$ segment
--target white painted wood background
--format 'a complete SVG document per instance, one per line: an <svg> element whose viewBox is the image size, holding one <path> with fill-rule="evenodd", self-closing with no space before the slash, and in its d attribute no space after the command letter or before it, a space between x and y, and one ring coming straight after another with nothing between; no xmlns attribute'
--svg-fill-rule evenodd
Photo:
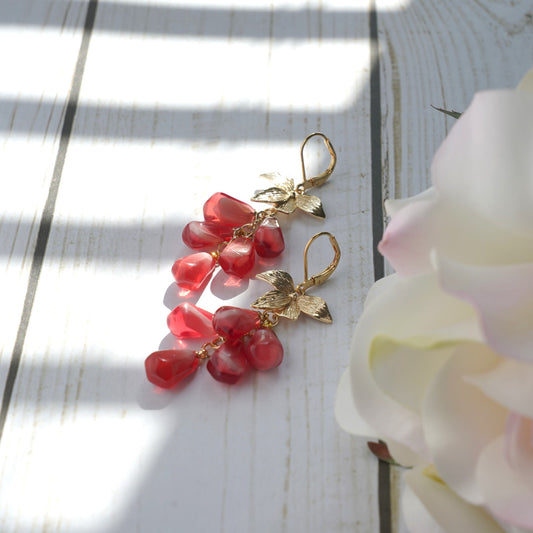
<svg viewBox="0 0 533 533"><path fill-rule="evenodd" d="M18 337L22 353L0 444L0 532L124 533L129 532L379 532L377 464L362 440L343 434L333 419L336 384L348 360L348 342L374 274L371 227L370 51L369 24L371 3L354 0L241 0L230 2L211 0L98 0L93 30L84 32L87 56L80 73L80 52L89 0L2 0L0 8L0 385L4 388ZM219 190L246 201L255 190L269 186L258 174L275 170L300 179L299 146L308 133L318 130L328 134L338 153L338 165L331 179L317 191L328 213L325 223L300 214L281 218L288 249L277 264L301 281L303 246L315 232L326 230L336 234L343 252L341 264L328 283L312 291L327 300L335 322L329 326L305 319L277 327L287 355L279 370L256 375L232 388L213 381L204 368L180 391L157 392L145 381L144 357L169 342L165 320L170 308L182 300L169 272L174 259L188 252L179 238L185 222L200 218L203 201ZM476 90L515 85L533 62L533 4L508 0L461 1L377 0L380 81L381 125L384 196L414 194L428 185L430 159L452 123L429 105L464 110ZM231 290L219 275L197 303L213 312L221 303L245 306L268 287L257 280ZM35 278L35 250L49 192L59 185L43 266ZM312 270L322 269L332 255L326 240L312 248ZM405 532L398 514L398 473L392 472L392 531ZM59 141L75 86L80 87L72 133ZM26 289L37 282L32 307ZM321 147L319 142L308 151L310 163Z"/></svg>

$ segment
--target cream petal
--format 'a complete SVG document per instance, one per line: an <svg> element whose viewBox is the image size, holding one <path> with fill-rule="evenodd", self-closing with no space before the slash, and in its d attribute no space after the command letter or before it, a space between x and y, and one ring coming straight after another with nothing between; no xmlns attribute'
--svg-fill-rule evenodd
<svg viewBox="0 0 533 533"><path fill-rule="evenodd" d="M506 410L488 398L476 387L466 382L463 376L493 368L499 358L484 345L477 343L463 343L438 373L429 388L423 409L423 423L426 441L434 464L445 482L462 497L471 503L478 504L483 502L480 488L477 483L475 472L479 455L485 446L503 432L505 424Z"/></svg>
<svg viewBox="0 0 533 533"><path fill-rule="evenodd" d="M533 229L533 176L531 172L533 165L533 94L525 91L501 90L481 92L476 94L470 106L455 123L449 134L436 153L431 167L433 184L443 196L456 203L461 203L484 219L493 220L496 224L513 232L530 234Z"/></svg>
<svg viewBox="0 0 533 533"><path fill-rule="evenodd" d="M370 366L374 380L383 392L405 407L418 414L422 415L422 406L428 386L439 369L455 351L455 343L451 346L435 344L418 346L414 343L409 344L382 336L377 336L374 340L371 350Z"/></svg>
<svg viewBox="0 0 533 533"><path fill-rule="evenodd" d="M482 488L485 503L494 515L500 519L521 528L533 530L533 479L523 476L519 467L512 468L506 457L504 437L500 437L488 445L483 451L478 462L477 473L479 484Z"/></svg>
<svg viewBox="0 0 533 533"><path fill-rule="evenodd" d="M503 266L473 266L456 263L442 257L437 258L440 280L444 290L472 304L477 310L486 342L496 351L506 356L533 363L533 329L531 325L533 314L533 263Z"/></svg>
<svg viewBox="0 0 533 533"><path fill-rule="evenodd" d="M497 225L491 220L478 216L458 201L450 201L442 197L433 189L429 189L427 195L419 195L419 199L408 204L394 214L378 247L379 251L384 255L398 272L405 275L412 275L432 269L431 254L433 250L457 262L469 264L507 264L533 261L533 234L513 233Z"/></svg>
<svg viewBox="0 0 533 533"><path fill-rule="evenodd" d="M375 432L386 440L393 438L422 457L427 456L423 434L419 415L395 401L381 390L372 375L370 364L372 357L372 345L376 336L384 335L407 345L429 346L433 343L451 342L466 339L478 339L479 334L472 309L461 301L442 292L438 286L436 275L432 274L408 278L395 275L388 277L372 295L372 303L365 307L365 311L356 327L351 346L351 356L350 371L352 395L359 414Z"/></svg>
<svg viewBox="0 0 533 533"><path fill-rule="evenodd" d="M461 532L476 533L503 533L503 530L483 508L472 505L463 500L446 485L425 475L422 468L419 467L405 473L404 477L406 485L402 500L402 505L405 521L410 533L457 533Z"/></svg>
<svg viewBox="0 0 533 533"><path fill-rule="evenodd" d="M384 204L386 213L388 216L393 217L397 212L406 207L412 204L419 202L424 202L431 201L437 194L433 187L429 187L429 188L422 192L418 194L411 197L399 199L390 199L386 200Z"/></svg>
<svg viewBox="0 0 533 533"><path fill-rule="evenodd" d="M361 436L366 436L371 438L376 436L375 431L372 427L368 425L364 419L360 416L354 403L351 387L351 381L348 368L342 376L337 389L335 405L335 415L337 422L342 429L349 433Z"/></svg>
<svg viewBox="0 0 533 533"><path fill-rule="evenodd" d="M517 87L517 90L522 91L533 93L533 68L526 73L520 82Z"/></svg>
<svg viewBox="0 0 533 533"><path fill-rule="evenodd" d="M501 358L496 366L485 372L465 377L465 380L479 388L484 394L511 411L521 414L523 416L533 419L533 365L511 359Z"/></svg>

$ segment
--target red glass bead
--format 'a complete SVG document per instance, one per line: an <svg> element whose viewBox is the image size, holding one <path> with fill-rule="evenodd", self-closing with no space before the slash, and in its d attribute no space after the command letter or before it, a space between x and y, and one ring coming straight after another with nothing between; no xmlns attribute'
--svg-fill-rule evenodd
<svg viewBox="0 0 533 533"><path fill-rule="evenodd" d="M249 363L258 370L268 370L277 367L282 362L283 356L283 347L276 335L270 328L257 329L244 343L244 353Z"/></svg>
<svg viewBox="0 0 533 533"><path fill-rule="evenodd" d="M229 384L235 384L246 371L248 367L247 361L243 351L243 347L242 342L238 341L232 343L228 342L224 343L220 348L216 350L207 363L207 369L215 380Z"/></svg>
<svg viewBox="0 0 533 533"><path fill-rule="evenodd" d="M208 281L214 270L216 263L215 258L210 254L206 252L195 253L177 260L172 267L172 273L178 286L192 291L200 289Z"/></svg>
<svg viewBox="0 0 533 533"><path fill-rule="evenodd" d="M155 352L148 356L145 362L146 375L150 382L162 388L170 388L174 386L197 369L199 362L195 354L192 350L182 349L176 350L167 350Z"/></svg>
<svg viewBox="0 0 533 533"><path fill-rule="evenodd" d="M204 204L203 210L205 221L219 224L227 226L237 227L254 221L255 211L251 206L224 193L219 192L211 196Z"/></svg>
<svg viewBox="0 0 533 533"><path fill-rule="evenodd" d="M200 221L192 221L185 226L182 233L182 241L189 247L195 249L210 248L214 248L224 241L230 239L233 235L233 228L228 226L222 226L218 224L211 223Z"/></svg>
<svg viewBox="0 0 533 533"><path fill-rule="evenodd" d="M180 339L197 338L215 337L215 333L212 326L212 322L213 314L206 311L190 303L186 302L179 305L168 315L167 322L169 328L173 335Z"/></svg>
<svg viewBox="0 0 533 533"><path fill-rule="evenodd" d="M217 334L227 339L235 339L239 338L260 326L261 322L259 312L251 310L228 306L220 307L214 314L212 323L213 328Z"/></svg>
<svg viewBox="0 0 533 533"><path fill-rule="evenodd" d="M252 269L255 263L255 251L253 241L247 238L239 237L228 243L224 248L219 257L218 262L220 266L227 274L236 276L242 278Z"/></svg>
<svg viewBox="0 0 533 533"><path fill-rule="evenodd" d="M283 235L277 219L276 217L267 217L262 223L256 231L254 236L255 250L259 256L268 258L277 256L283 252L285 245Z"/></svg>

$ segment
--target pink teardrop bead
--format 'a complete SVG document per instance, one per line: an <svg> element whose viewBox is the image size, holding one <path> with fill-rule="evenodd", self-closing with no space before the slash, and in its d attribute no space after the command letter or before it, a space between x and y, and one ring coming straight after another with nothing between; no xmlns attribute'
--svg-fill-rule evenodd
<svg viewBox="0 0 533 533"><path fill-rule="evenodd" d="M170 388L176 385L187 376L193 373L198 367L199 361L195 354L192 350L182 349L176 350L167 350L155 352L148 356L145 362L145 368L147 377L150 382L162 388Z"/></svg>
<svg viewBox="0 0 533 533"><path fill-rule="evenodd" d="M213 256L206 252L195 253L177 260L172 267L172 273L178 285L182 288L193 291L200 289L208 282L215 268L216 262Z"/></svg>
<svg viewBox="0 0 533 533"><path fill-rule="evenodd" d="M182 233L182 240L187 246L194 249L211 248L216 248L220 243L230 239L233 235L233 228L228 226L223 226L207 222L199 221L192 221L185 226Z"/></svg>
<svg viewBox="0 0 533 533"><path fill-rule="evenodd" d="M251 310L228 306L223 306L214 313L212 322L213 328L217 334L227 339L236 339L241 337L260 326L261 322L259 312Z"/></svg>
<svg viewBox="0 0 533 533"><path fill-rule="evenodd" d="M282 362L284 351L281 343L274 332L269 328L257 329L244 343L244 353L251 366L258 370L265 371L277 367Z"/></svg>
<svg viewBox="0 0 533 533"><path fill-rule="evenodd" d="M242 278L248 274L255 264L255 250L253 241L247 238L239 237L229 242L224 248L219 257L218 262L223 271L230 275Z"/></svg>
<svg viewBox="0 0 533 533"><path fill-rule="evenodd" d="M233 343L229 342L224 343L220 348L216 350L207 363L207 369L215 380L228 384L235 384L247 370L248 366L243 350L242 342L238 341Z"/></svg>
<svg viewBox="0 0 533 533"><path fill-rule="evenodd" d="M256 231L254 236L255 250L259 256L267 258L275 257L282 253L285 247L283 235L280 227L277 218L273 217L267 217L262 223Z"/></svg>
<svg viewBox="0 0 533 533"><path fill-rule="evenodd" d="M219 192L211 196L204 204L203 210L205 221L222 225L236 227L252 222L254 220L255 212L251 206L224 193Z"/></svg>
<svg viewBox="0 0 533 533"><path fill-rule="evenodd" d="M206 311L190 303L186 302L179 305L168 315L167 322L169 328L173 335L179 339L200 338L212 338L216 336L212 326L212 322L213 314Z"/></svg>

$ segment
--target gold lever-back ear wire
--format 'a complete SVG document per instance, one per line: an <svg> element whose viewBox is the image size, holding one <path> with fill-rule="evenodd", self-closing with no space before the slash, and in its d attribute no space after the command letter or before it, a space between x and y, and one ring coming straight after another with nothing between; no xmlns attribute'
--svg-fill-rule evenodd
<svg viewBox="0 0 533 533"><path fill-rule="evenodd" d="M279 270L272 270L258 274L256 278L264 281L275 287L251 304L252 308L260 309L279 317L284 317L295 321L302 312L315 319L325 323L331 323L332 319L326 303L322 298L305 294L306 290L312 286L324 283L331 275L338 265L341 256L339 246L334 236L327 232L321 232L312 237L307 244L304 251L304 268L305 278L303 282L295 286L292 278L289 273ZM325 269L315 276L308 277L308 250L313 242L322 235L328 235L335 254L332 262Z"/></svg>
<svg viewBox="0 0 533 533"><path fill-rule="evenodd" d="M306 137L301 146L300 152L303 180L303 182L296 188L306 190L310 188L322 185L330 176L332 174L336 164L336 153L329 139L321 132L314 132ZM304 148L308 141L315 136L318 136L322 138L331 156L328 168L322 173L314 177L307 179L304 160Z"/></svg>
<svg viewBox="0 0 533 533"><path fill-rule="evenodd" d="M337 267L339 263L341 255L340 248L336 239L330 232L320 232L312 237L305 246L304 253L304 281L298 285L298 289L304 292L310 287L315 285L319 285L325 282L330 277ZM309 277L308 272L308 252L311 245L316 239L323 235L327 235L334 251L334 257L331 263L321 272L313 276Z"/></svg>

